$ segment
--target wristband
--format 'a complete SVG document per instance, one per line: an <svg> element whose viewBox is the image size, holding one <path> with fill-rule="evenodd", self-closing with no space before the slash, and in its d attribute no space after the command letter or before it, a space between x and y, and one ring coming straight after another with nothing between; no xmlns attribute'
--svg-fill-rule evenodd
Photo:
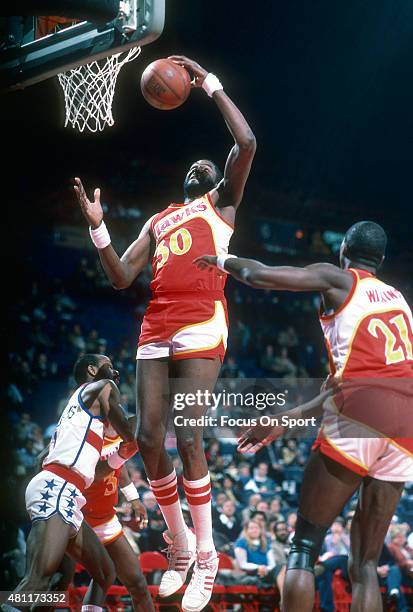
<svg viewBox="0 0 413 612"><path fill-rule="evenodd" d="M230 254L222 254L217 257L217 265L218 269L222 271L227 273L224 266L226 260L232 258L237 258L237 256Z"/></svg>
<svg viewBox="0 0 413 612"><path fill-rule="evenodd" d="M115 470L118 469L123 466L127 459L122 458L117 451L115 453L111 454L108 458L108 464L111 468Z"/></svg>
<svg viewBox="0 0 413 612"><path fill-rule="evenodd" d="M223 87L217 76L212 73L208 73L204 80L201 87L205 90L210 98L216 91L223 90Z"/></svg>
<svg viewBox="0 0 413 612"><path fill-rule="evenodd" d="M140 499L139 494L133 482L130 483L120 489L126 500L129 501L139 500Z"/></svg>
<svg viewBox="0 0 413 612"><path fill-rule="evenodd" d="M100 249L104 249L106 247L111 243L111 239L109 233L105 224L103 220L97 229L93 229L89 226L89 231L91 239L96 248Z"/></svg>

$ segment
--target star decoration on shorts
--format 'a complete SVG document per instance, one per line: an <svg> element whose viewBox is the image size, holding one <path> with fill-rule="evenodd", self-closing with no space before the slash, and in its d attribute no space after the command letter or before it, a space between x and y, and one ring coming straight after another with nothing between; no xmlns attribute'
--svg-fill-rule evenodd
<svg viewBox="0 0 413 612"><path fill-rule="evenodd" d="M78 497L78 494L77 494L75 489L74 489L70 491L70 495L73 499L74 498Z"/></svg>
<svg viewBox="0 0 413 612"><path fill-rule="evenodd" d="M50 495L48 491L46 489L46 491L41 493L42 498L43 500L47 500L52 497L54 496Z"/></svg>
<svg viewBox="0 0 413 612"><path fill-rule="evenodd" d="M75 505L74 501L72 500L74 499L69 499L71 500L67 500L67 503L69 508L73 508Z"/></svg>
<svg viewBox="0 0 413 612"><path fill-rule="evenodd" d="M66 513L68 518L71 518L73 515L73 511L71 510L67 510L66 508Z"/></svg>
<svg viewBox="0 0 413 612"><path fill-rule="evenodd" d="M53 488L58 486L54 481L54 479L52 479L49 481L45 480L46 484L46 488L49 489L53 490Z"/></svg>
<svg viewBox="0 0 413 612"><path fill-rule="evenodd" d="M39 505L39 511L42 512L46 512L47 510L47 505L45 501L40 507Z"/></svg>

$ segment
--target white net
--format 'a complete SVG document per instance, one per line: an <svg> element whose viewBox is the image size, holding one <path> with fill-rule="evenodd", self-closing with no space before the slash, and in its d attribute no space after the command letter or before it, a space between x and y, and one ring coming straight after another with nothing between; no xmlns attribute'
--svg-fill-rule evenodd
<svg viewBox="0 0 413 612"><path fill-rule="evenodd" d="M69 125L81 132L85 130L92 132L102 131L106 126L112 126L114 122L112 111L112 105L117 78L122 66L128 62L138 57L141 51L141 47L133 47L129 51L113 55L99 61L94 61L88 64L77 67L67 72L58 74L58 78L64 92L66 116L65 127Z"/></svg>

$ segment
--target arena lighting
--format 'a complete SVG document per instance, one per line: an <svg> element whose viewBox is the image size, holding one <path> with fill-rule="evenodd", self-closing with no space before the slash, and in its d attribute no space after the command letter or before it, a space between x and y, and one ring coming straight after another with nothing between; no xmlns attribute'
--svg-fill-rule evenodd
<svg viewBox="0 0 413 612"><path fill-rule="evenodd" d="M75 19L106 23L115 19L119 11L120 0L61 0L57 1L49 0L38 1L28 0L18 0L12 3L11 9L14 15L29 16L39 16L52 15ZM5 15L4 10L1 14Z"/></svg>

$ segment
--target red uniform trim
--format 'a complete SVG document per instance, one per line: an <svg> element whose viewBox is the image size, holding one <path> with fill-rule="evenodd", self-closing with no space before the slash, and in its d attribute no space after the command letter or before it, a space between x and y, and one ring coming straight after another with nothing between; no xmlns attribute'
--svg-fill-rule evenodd
<svg viewBox="0 0 413 612"><path fill-rule="evenodd" d="M194 486L196 487L187 486L189 485L184 485L184 489L185 493L191 495L198 494L206 492L209 492L211 488L211 484L207 483L206 485L200 487Z"/></svg>
<svg viewBox="0 0 413 612"><path fill-rule="evenodd" d="M121 531L110 539L105 541L103 544L105 546L106 546L114 542L120 538L120 537L124 535L124 533L122 529Z"/></svg>
<svg viewBox="0 0 413 612"><path fill-rule="evenodd" d="M211 494L210 492L206 495L205 495L197 497L193 497L187 494L186 495L186 499L187 497L188 504L196 506L198 505L202 505L207 503L210 502L211 498Z"/></svg>
<svg viewBox="0 0 413 612"><path fill-rule="evenodd" d="M162 501L163 498L168 497L174 494L177 489L177 485L175 481L172 485L165 489L162 489L157 491L153 491L157 501Z"/></svg>
<svg viewBox="0 0 413 612"><path fill-rule="evenodd" d="M367 476L368 470L357 464L348 459L338 451L331 446L328 441L319 437L314 443L312 447L313 452L318 449L323 454L327 456L331 459L340 464L352 472L357 474L363 477Z"/></svg>
<svg viewBox="0 0 413 612"><path fill-rule="evenodd" d="M100 454L102 450L103 444L103 439L94 432L93 431L89 429L89 430L86 437L86 442L88 443L96 449L99 453Z"/></svg>
<svg viewBox="0 0 413 612"><path fill-rule="evenodd" d="M357 273L354 269L347 270L352 274L353 278L353 284L346 298L339 308L329 315L321 314L320 310L320 320L324 321L328 321L333 319L340 313L341 313L348 304L352 298L355 292L358 283L359 277Z"/></svg>
<svg viewBox="0 0 413 612"><path fill-rule="evenodd" d="M65 466L58 464L52 464L44 465L43 470L49 471L62 478L76 487L83 493L86 488L86 484L83 478L72 470Z"/></svg>
<svg viewBox="0 0 413 612"><path fill-rule="evenodd" d="M167 506L175 503L179 498L177 489L175 494L166 499L160 498L159 500L157 495L155 495L157 501L159 506Z"/></svg>

